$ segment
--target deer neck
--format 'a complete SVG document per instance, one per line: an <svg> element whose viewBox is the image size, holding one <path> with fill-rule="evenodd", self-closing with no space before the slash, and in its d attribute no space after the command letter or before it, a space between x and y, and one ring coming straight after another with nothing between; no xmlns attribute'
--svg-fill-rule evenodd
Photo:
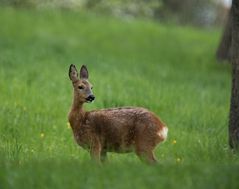
<svg viewBox="0 0 239 189"><path fill-rule="evenodd" d="M75 94L73 99L72 106L72 110L78 112L84 112L83 107L83 101L82 103L76 95Z"/></svg>
<svg viewBox="0 0 239 189"><path fill-rule="evenodd" d="M83 108L83 101L82 103L76 95L74 95L74 96L71 109L69 117L69 121L70 121L73 128L74 129L75 127L79 127L83 121L85 117L85 112Z"/></svg>

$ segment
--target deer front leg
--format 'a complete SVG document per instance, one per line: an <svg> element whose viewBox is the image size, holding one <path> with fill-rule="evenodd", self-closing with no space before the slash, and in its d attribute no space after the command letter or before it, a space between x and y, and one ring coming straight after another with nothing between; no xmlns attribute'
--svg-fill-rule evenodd
<svg viewBox="0 0 239 189"><path fill-rule="evenodd" d="M107 151L102 149L101 150L101 160L102 162L106 162L107 160Z"/></svg>
<svg viewBox="0 0 239 189"><path fill-rule="evenodd" d="M100 142L98 138L93 138L91 144L90 153L92 160L93 160L99 163L101 162L101 146Z"/></svg>

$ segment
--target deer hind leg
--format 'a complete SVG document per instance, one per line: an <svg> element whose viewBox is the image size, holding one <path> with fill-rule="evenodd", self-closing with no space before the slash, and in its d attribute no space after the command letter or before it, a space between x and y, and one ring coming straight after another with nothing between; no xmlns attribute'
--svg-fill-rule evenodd
<svg viewBox="0 0 239 189"><path fill-rule="evenodd" d="M153 150L139 149L137 149L136 152L137 156L141 159L140 160L145 162L149 164L153 164L157 163L157 159L155 157Z"/></svg>
<svg viewBox="0 0 239 189"><path fill-rule="evenodd" d="M155 132L147 131L149 132L140 133L142 134L138 135L135 148L137 156L142 160L147 163L149 164L153 164L157 162L157 160L153 152L157 144L160 142L159 137Z"/></svg>
<svg viewBox="0 0 239 189"><path fill-rule="evenodd" d="M136 153L139 158L143 161L149 164L153 164L157 162L157 160L155 156L153 151L155 147L155 145L150 141L144 140L140 140L143 142L137 143L136 148Z"/></svg>

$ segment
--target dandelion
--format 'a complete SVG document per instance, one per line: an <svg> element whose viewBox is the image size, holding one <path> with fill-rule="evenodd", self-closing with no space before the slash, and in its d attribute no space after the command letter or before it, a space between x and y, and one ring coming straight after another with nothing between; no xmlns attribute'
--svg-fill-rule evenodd
<svg viewBox="0 0 239 189"><path fill-rule="evenodd" d="M41 133L40 136L42 138L44 138L45 134L43 133Z"/></svg>
<svg viewBox="0 0 239 189"><path fill-rule="evenodd" d="M180 163L181 161L180 157L179 159L178 157L176 160L177 163Z"/></svg>
<svg viewBox="0 0 239 189"><path fill-rule="evenodd" d="M176 144L177 142L178 141L174 140L173 139L172 144Z"/></svg>
<svg viewBox="0 0 239 189"><path fill-rule="evenodd" d="M67 128L70 129L71 127L69 122L67 122Z"/></svg>

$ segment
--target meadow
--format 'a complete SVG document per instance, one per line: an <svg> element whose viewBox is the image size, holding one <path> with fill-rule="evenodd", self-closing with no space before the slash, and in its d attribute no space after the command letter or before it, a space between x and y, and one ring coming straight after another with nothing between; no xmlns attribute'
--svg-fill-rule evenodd
<svg viewBox="0 0 239 189"><path fill-rule="evenodd" d="M228 116L230 100L231 76L230 64L217 64L214 56L220 37L220 29L203 29L162 24L146 20L128 20L99 15L95 13L48 10L31 10L4 8L0 8L0 167L0 188L33 188L37 189L50 188L88 188L120 188L162 188L167 189L174 188L195 189L200 188L235 189L239 188L239 161L238 154L232 153L228 147ZM154 166L145 165L133 154L109 154L109 161L100 166L91 161L89 154L78 146L75 142L68 124L67 117L71 104L73 91L68 75L69 64L75 64L78 68L83 64L88 66L91 82L94 86L95 102L84 106L88 110L122 106L140 106L145 107L156 113L167 125L169 129L169 134L166 142L158 146L156 153L159 163Z"/></svg>

